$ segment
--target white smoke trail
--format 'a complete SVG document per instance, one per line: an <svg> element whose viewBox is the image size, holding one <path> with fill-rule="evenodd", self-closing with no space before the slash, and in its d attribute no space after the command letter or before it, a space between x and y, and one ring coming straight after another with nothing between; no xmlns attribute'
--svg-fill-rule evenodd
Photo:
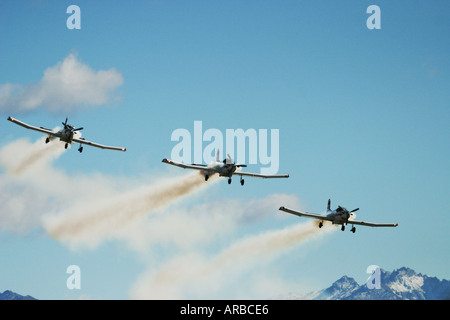
<svg viewBox="0 0 450 320"><path fill-rule="evenodd" d="M328 226L320 229L312 222L310 223L305 223L297 224L281 230L270 231L244 239L226 249L219 255L215 257L202 273L214 272L217 270L222 268L231 262L234 263L237 259L248 258L250 257L255 258L278 254L283 251L306 240L310 237L319 233L323 233L335 229Z"/></svg>
<svg viewBox="0 0 450 320"><path fill-rule="evenodd" d="M213 293L219 291L221 287L225 286L256 266L267 262L298 245L318 236L326 234L336 229L330 223L319 229L315 223L310 223L298 224L279 230L270 231L245 238L238 241L211 258L200 254L190 253L183 256L178 256L161 267L159 272L149 272L140 278L133 288L132 293L136 299L181 299L192 298L191 294L197 297L209 296Z"/></svg>
<svg viewBox="0 0 450 320"><path fill-rule="evenodd" d="M146 185L124 192L117 191L113 194L87 203L82 202L77 205L73 205L61 213L45 215L43 219L43 226L49 234L59 241L65 242L74 247L81 244L95 246L103 239L113 237L133 222L177 200L186 195L194 192L202 187L211 186L217 178L213 176L206 183L203 176L196 172L183 176L154 182L150 185Z"/></svg>
<svg viewBox="0 0 450 320"><path fill-rule="evenodd" d="M65 150L63 144L58 141L53 141L47 144L45 142L45 138L42 138L30 145L28 139L23 139L17 140L3 148L0 155L0 162L7 172L16 176L19 176L25 173L29 170L59 157Z"/></svg>
<svg viewBox="0 0 450 320"><path fill-rule="evenodd" d="M53 166L52 162L65 152L64 145L57 140L45 145L44 137L32 143L25 139L16 140L0 149L0 166L4 171L0 177L0 210L3 214L0 219L2 229L14 229L24 231L23 226L32 227L43 226L46 231L57 240L67 242L72 246L85 244L91 246L97 244L104 239L114 237L129 224L148 214L204 187L211 186L218 179L214 175L206 183L203 176L196 172L181 177L157 179L146 183L133 181L133 179L114 176L110 177L100 174L84 174L69 175ZM132 187L127 189L122 184Z"/></svg>

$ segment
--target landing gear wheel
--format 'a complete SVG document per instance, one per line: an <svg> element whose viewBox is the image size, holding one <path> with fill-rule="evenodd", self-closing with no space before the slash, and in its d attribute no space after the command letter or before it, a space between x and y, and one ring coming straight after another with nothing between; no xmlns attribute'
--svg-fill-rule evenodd
<svg viewBox="0 0 450 320"><path fill-rule="evenodd" d="M230 177L228 180L228 184L231 184L232 180Z"/></svg>
<svg viewBox="0 0 450 320"><path fill-rule="evenodd" d="M320 227L318 228L322 228L323 227L323 223L324 222L320 221L318 226Z"/></svg>
<svg viewBox="0 0 450 320"><path fill-rule="evenodd" d="M353 226L350 231L353 233L355 233L356 229L354 226Z"/></svg>
<svg viewBox="0 0 450 320"><path fill-rule="evenodd" d="M69 148L68 147L68 143L65 144L65 149Z"/></svg>
<svg viewBox="0 0 450 320"><path fill-rule="evenodd" d="M78 150L81 154L83 150L83 147L80 146Z"/></svg>
<svg viewBox="0 0 450 320"><path fill-rule="evenodd" d="M205 181L208 181L209 176L207 175L205 175Z"/></svg>
<svg viewBox="0 0 450 320"><path fill-rule="evenodd" d="M45 141L46 145L47 144L50 142L50 138L48 136Z"/></svg>
<svg viewBox="0 0 450 320"><path fill-rule="evenodd" d="M342 224L341 230L344 231L345 230L345 226L343 225Z"/></svg>
<svg viewBox="0 0 450 320"><path fill-rule="evenodd" d="M241 178L240 182L241 186L244 186L244 179Z"/></svg>

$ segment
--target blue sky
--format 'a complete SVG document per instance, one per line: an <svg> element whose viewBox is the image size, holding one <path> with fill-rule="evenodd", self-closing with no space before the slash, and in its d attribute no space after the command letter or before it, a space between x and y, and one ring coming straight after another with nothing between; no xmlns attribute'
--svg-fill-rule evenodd
<svg viewBox="0 0 450 320"><path fill-rule="evenodd" d="M127 147L126 153L86 148L81 155L73 149L60 153L21 176L11 175L4 163L1 168L3 194L12 196L0 202L0 292L8 289L42 299L101 299L156 298L146 292L159 289L169 297L193 298L264 298L288 292L303 292L320 289L345 274L362 283L367 279L366 268L374 263L389 271L405 265L425 274L449 279L448 197L449 193L449 55L447 2L337 1L194 1L132 1L1 1L0 6L0 113L2 117L0 147L3 155L22 138L28 138L23 148L31 150L42 136L5 121L9 115L34 125L55 128L68 114L70 123L84 127L83 136L100 143ZM123 230L103 236L93 246L76 239L76 248L50 235L40 218L72 210L97 205L96 199L116 200L106 196L133 193L136 187L156 186L167 177L175 178L188 172L163 165L161 159L169 156L176 143L170 140L172 132L180 127L192 132L196 120L206 129L279 129L280 173L290 173L290 179L271 180L247 179L243 189L235 178L230 186L224 178L132 222L142 226L133 236ZM336 231L319 233L270 254L238 260L234 271L219 270L210 277L197 270L246 240L309 222L280 212L277 207L288 204L310 212L324 212L329 197L333 206L360 207L357 218L370 221L400 223L396 229L357 228L357 233ZM75 101L52 108L46 102L28 111L6 104L5 89L9 83L28 89L43 79L44 73L70 57L95 72L103 71L123 79L108 91L96 81L99 91L106 90L107 102L79 104ZM66 267L73 264L81 266L82 290L68 290ZM81 8L81 30L66 29L67 7L73 3ZM368 30L366 8L373 3L381 8L381 30ZM200 233L177 235L178 222ZM165 287L156 281L163 273L173 280ZM54 91L51 96L67 102L66 92ZM184 263L186 273L172 271L178 263ZM216 288L196 288L209 280ZM165 236L148 239L149 234L159 231ZM11 213L26 202L18 217ZM259 171L259 165L249 165L248 171ZM64 192L73 181L71 196ZM196 274L198 282L185 279Z"/></svg>

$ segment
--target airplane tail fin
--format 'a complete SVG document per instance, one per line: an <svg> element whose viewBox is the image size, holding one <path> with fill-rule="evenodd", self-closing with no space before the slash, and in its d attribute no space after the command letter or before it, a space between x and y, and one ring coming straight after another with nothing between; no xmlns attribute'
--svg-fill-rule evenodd
<svg viewBox="0 0 450 320"><path fill-rule="evenodd" d="M331 201L329 198L327 206L327 211L331 211L330 207L331 205Z"/></svg>

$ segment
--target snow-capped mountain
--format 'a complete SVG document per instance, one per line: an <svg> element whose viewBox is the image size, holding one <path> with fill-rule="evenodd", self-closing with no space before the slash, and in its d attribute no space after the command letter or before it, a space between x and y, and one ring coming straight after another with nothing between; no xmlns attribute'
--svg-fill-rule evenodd
<svg viewBox="0 0 450 320"><path fill-rule="evenodd" d="M450 281L446 280L440 280L435 277L431 277L427 275L418 274L410 268L403 267L390 273L380 268L380 289L369 288L366 283L360 285L352 278L344 276L335 282L328 288L318 291L305 294L289 294L284 296L280 296L276 299L328 300L439 300L450 299Z"/></svg>
<svg viewBox="0 0 450 320"><path fill-rule="evenodd" d="M9 290L7 290L2 293L0 291L0 300L36 300L35 298L28 295L26 296L21 295Z"/></svg>

